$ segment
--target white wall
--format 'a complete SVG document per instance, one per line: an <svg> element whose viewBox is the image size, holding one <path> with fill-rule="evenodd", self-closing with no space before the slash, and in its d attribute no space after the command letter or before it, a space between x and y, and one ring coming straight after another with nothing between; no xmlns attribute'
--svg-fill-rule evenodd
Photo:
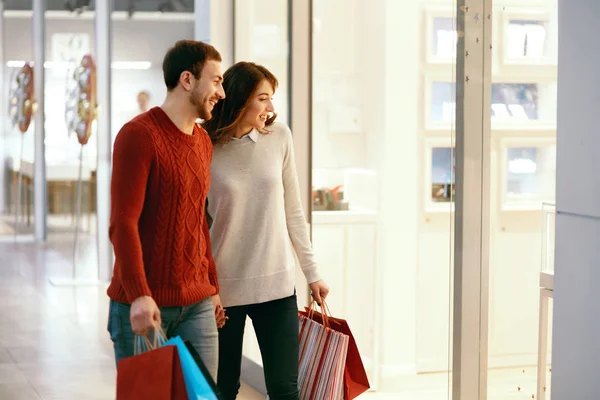
<svg viewBox="0 0 600 400"><path fill-rule="evenodd" d="M600 381L597 376L600 369L600 329L598 289L600 285L600 202L600 178L598 174L598 149L600 145L600 134L598 130L598 115L600 84L600 53L596 51L600 26L597 22L600 15L600 2L593 0L559 0L559 46L557 192L557 206L555 258L552 388L552 400L595 399L600 398Z"/></svg>

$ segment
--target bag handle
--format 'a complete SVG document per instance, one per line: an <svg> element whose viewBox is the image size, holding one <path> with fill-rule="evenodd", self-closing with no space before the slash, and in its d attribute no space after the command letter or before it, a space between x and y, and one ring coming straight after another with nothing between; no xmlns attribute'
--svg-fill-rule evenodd
<svg viewBox="0 0 600 400"><path fill-rule="evenodd" d="M330 328L330 324L329 319L331 316L331 314L327 305L325 301L322 301L322 304L320 305L323 324L325 327ZM318 304L315 300L312 300L309 307L308 314L308 318L312 320L313 318L314 313Z"/></svg>
<svg viewBox="0 0 600 400"><path fill-rule="evenodd" d="M137 355L147 351L155 350L161 347L166 343L167 339L166 335L160 324L156 324L152 330L154 334L152 342L147 333L144 335L135 335L134 342L134 355Z"/></svg>

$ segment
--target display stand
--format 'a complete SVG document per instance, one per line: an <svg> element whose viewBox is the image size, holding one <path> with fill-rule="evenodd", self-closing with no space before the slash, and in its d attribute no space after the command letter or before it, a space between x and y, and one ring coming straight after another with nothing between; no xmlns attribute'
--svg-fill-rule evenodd
<svg viewBox="0 0 600 400"><path fill-rule="evenodd" d="M21 212L22 172L21 166L24 153L24 136L30 125L35 104L33 99L34 93L33 67L31 63L26 63L18 72L13 82L14 88L10 94L10 115L14 126L18 126L21 136L19 167L17 173L17 186L15 206L15 220L14 224L15 238L15 242L17 241L18 231L19 216Z"/></svg>
<svg viewBox="0 0 600 400"><path fill-rule="evenodd" d="M96 117L97 113L96 90L96 70L93 58L89 55L85 55L71 77L75 82L73 92L67 95L66 114L69 133L75 132L80 143L79 166L76 194L76 209L73 254L73 269L71 278L51 278L50 283L55 286L95 286L102 283L96 278L83 278L79 267L78 252L81 213L83 154L84 147L92 133L92 123ZM77 101L72 102L73 98Z"/></svg>

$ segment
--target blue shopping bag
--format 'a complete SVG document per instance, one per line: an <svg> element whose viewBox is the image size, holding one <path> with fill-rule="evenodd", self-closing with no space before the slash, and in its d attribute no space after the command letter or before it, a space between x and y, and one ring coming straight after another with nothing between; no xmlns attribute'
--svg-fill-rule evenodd
<svg viewBox="0 0 600 400"><path fill-rule="evenodd" d="M190 352L181 338L178 336L172 338L165 343L165 345L172 345L177 347L181 366L183 373L189 400L219 400L215 392L209 382L210 377L205 377L200 368L192 356Z"/></svg>

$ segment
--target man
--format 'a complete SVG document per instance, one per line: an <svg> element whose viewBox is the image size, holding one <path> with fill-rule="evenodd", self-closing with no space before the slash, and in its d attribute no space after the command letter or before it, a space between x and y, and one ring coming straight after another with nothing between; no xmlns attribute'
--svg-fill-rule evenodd
<svg viewBox="0 0 600 400"><path fill-rule="evenodd" d="M109 233L116 257L113 277L107 292L111 299L108 328L114 345L116 361L133 355L135 335L144 335L160 324L168 336L179 336L193 345L214 377L217 373L218 355L218 325L222 327L225 318L218 294L219 290L204 207L209 187L212 144L206 132L195 123L197 119L210 119L214 105L225 96L222 84L221 57L217 50L205 43L185 40L177 42L167 53L163 62L163 72L168 94L163 104L139 115L123 126L115 140L111 189L111 216Z"/></svg>
<svg viewBox="0 0 600 400"><path fill-rule="evenodd" d="M138 93L137 98L138 108L139 106L138 112L141 113L148 111L149 107L150 97L149 93L146 91L142 91Z"/></svg>

